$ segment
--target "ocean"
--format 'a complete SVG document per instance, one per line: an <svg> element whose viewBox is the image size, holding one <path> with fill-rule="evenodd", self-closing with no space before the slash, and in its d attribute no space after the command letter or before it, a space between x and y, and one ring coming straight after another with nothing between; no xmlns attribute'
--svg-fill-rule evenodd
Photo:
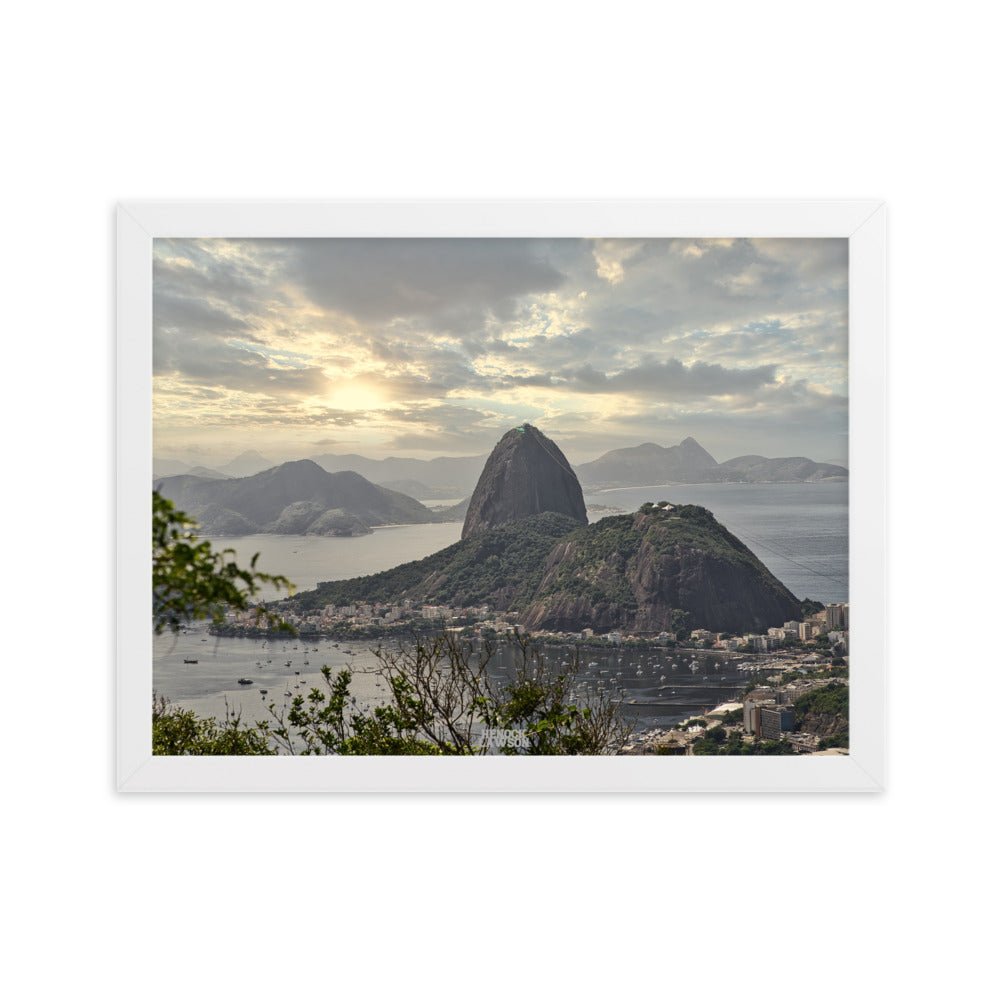
<svg viewBox="0 0 1000 1000"><path fill-rule="evenodd" d="M587 504L631 512L647 501L700 504L713 512L719 521L746 544L797 597L829 602L848 601L848 483L812 484L721 484L632 488L586 493ZM377 704L385 695L371 643L289 640L215 639L203 625L178 636L153 637L153 689L183 707L220 718L228 711L241 713L244 722L268 717L267 706L273 701L278 709L291 697L321 683L320 666L353 670L352 689L361 704ZM622 693L625 709L637 718L637 731L671 725L733 696L748 680L738 661L732 654L628 650L585 648L582 678L588 683L611 685ZM380 527L372 535L350 538L265 535L211 539L215 548L234 548L242 565L259 552L259 569L286 575L303 591L319 583L377 572L433 553L460 539L461 523ZM617 512L613 509L592 512L591 519ZM565 658L566 651L553 646L551 655ZM253 681L251 685L239 685L240 677Z"/></svg>

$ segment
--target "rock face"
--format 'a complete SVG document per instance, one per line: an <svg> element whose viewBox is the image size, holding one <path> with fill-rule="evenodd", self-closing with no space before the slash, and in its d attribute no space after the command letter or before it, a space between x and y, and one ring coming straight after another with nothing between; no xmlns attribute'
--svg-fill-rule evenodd
<svg viewBox="0 0 1000 1000"><path fill-rule="evenodd" d="M471 498L462 533L463 538L544 512L554 512L566 515L583 524L587 524L586 508L579 481L562 452L552 441L530 424L525 424L507 432L495 447L488 459Z"/></svg>

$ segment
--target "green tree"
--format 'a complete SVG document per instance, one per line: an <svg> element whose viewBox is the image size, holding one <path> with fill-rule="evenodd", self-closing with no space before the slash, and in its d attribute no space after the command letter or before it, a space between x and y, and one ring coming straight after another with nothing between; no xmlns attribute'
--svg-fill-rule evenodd
<svg viewBox="0 0 1000 1000"><path fill-rule="evenodd" d="M157 697L154 691L152 710L152 742L154 755L272 755L276 752L271 743L267 723L261 722L252 727L243 725L240 716L229 712L227 702L227 718L221 723L215 719L198 717L192 710L185 710L173 705L163 696Z"/></svg>
<svg viewBox="0 0 1000 1000"><path fill-rule="evenodd" d="M817 750L823 750L831 748L849 748L849 732L846 730L832 736L823 738L819 740Z"/></svg>
<svg viewBox="0 0 1000 1000"><path fill-rule="evenodd" d="M325 689L313 688L308 695L297 695L287 711L270 706L275 740L290 754L379 754L477 755L491 752L483 731L518 732L522 746L506 743L496 749L502 754L568 755L617 753L633 728L620 717L618 702L606 692L595 691L582 698L572 698L580 667L578 652L563 669L553 670L538 647L525 636L515 636L515 667L504 676L490 669L498 650L488 642L480 649L447 632L394 649L376 649L380 675L388 684L388 703L366 712L358 710L350 691L351 677L346 670L334 677L328 666L323 668Z"/></svg>
<svg viewBox="0 0 1000 1000"><path fill-rule="evenodd" d="M678 641L685 641L690 637L691 629L691 617L690 613L681 609L672 609L670 613L670 621L671 629L676 635Z"/></svg>
<svg viewBox="0 0 1000 1000"><path fill-rule="evenodd" d="M293 592L292 586L285 576L267 574L256 570L257 554L251 561L249 569L242 568L234 561L235 549L213 551L209 541L198 541L196 522L177 509L172 502L153 490L152 499L152 602L154 633L161 634L166 628L177 634L187 622L210 619L216 624L224 622L226 607L247 611L253 598L264 584L271 584L278 590ZM291 626L259 604L257 611L258 619L284 631L295 632Z"/></svg>

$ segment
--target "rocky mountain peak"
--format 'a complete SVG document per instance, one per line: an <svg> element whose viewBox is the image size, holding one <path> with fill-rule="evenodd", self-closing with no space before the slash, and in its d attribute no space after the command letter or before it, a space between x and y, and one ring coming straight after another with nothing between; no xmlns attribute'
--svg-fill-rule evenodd
<svg viewBox="0 0 1000 1000"><path fill-rule="evenodd" d="M471 499L461 538L548 511L564 514L583 524L587 523L586 508L578 478L558 446L532 425L524 424L508 431L497 444L488 458Z"/></svg>

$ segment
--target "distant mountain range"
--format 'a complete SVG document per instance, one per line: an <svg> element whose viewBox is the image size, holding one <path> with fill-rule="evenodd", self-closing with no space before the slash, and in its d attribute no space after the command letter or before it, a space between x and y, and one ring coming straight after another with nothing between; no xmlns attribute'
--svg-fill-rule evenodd
<svg viewBox="0 0 1000 1000"><path fill-rule="evenodd" d="M249 450L242 453L230 462L220 467L218 471L227 476L238 478L250 476L278 466L278 462L265 457L255 450Z"/></svg>
<svg viewBox="0 0 1000 1000"><path fill-rule="evenodd" d="M250 450L242 453L231 461L217 468L211 468L201 465L192 467L187 463L174 460L153 459L153 474L155 479L179 475L189 475L216 479L245 477L278 466L279 462L266 458L256 451Z"/></svg>
<svg viewBox="0 0 1000 1000"><path fill-rule="evenodd" d="M377 460L354 454L340 455L325 454L314 456L312 460L328 472L354 471L375 483L399 483L409 481L425 494L421 499L455 499L469 496L475 487L486 460L486 456L460 457L441 457L429 460L391 457Z"/></svg>
<svg viewBox="0 0 1000 1000"><path fill-rule="evenodd" d="M702 483L767 483L845 481L849 476L846 468L801 457L768 458L758 455L742 456L720 463L690 436L677 445L666 447L649 442L633 447L612 450L593 461L574 467L581 485L590 488ZM308 459L330 473L355 472L372 483L417 499L437 501L471 497L489 456L443 457L428 460L405 458L370 459L356 454L321 454ZM184 474L206 478L247 477L280 465L255 451L246 451L226 464L211 468L200 466L194 468L178 461L154 459L153 468L156 479Z"/></svg>
<svg viewBox="0 0 1000 1000"><path fill-rule="evenodd" d="M286 463L246 477L226 479L213 479L187 475L168 477L158 482L160 493L198 521L205 534L238 535L259 533L304 534L339 536L366 534L378 525L426 523L458 519L457 513L432 511L411 497L373 484L355 472L328 473L310 459Z"/></svg>
<svg viewBox="0 0 1000 1000"><path fill-rule="evenodd" d="M576 471L583 486L598 487L644 486L665 484L724 483L748 482L761 483L842 481L848 478L848 469L839 466L816 462L800 457L770 459L755 455L741 456L719 464L693 437L688 437L678 445L666 448L653 443L611 451L591 462L577 466Z"/></svg>

